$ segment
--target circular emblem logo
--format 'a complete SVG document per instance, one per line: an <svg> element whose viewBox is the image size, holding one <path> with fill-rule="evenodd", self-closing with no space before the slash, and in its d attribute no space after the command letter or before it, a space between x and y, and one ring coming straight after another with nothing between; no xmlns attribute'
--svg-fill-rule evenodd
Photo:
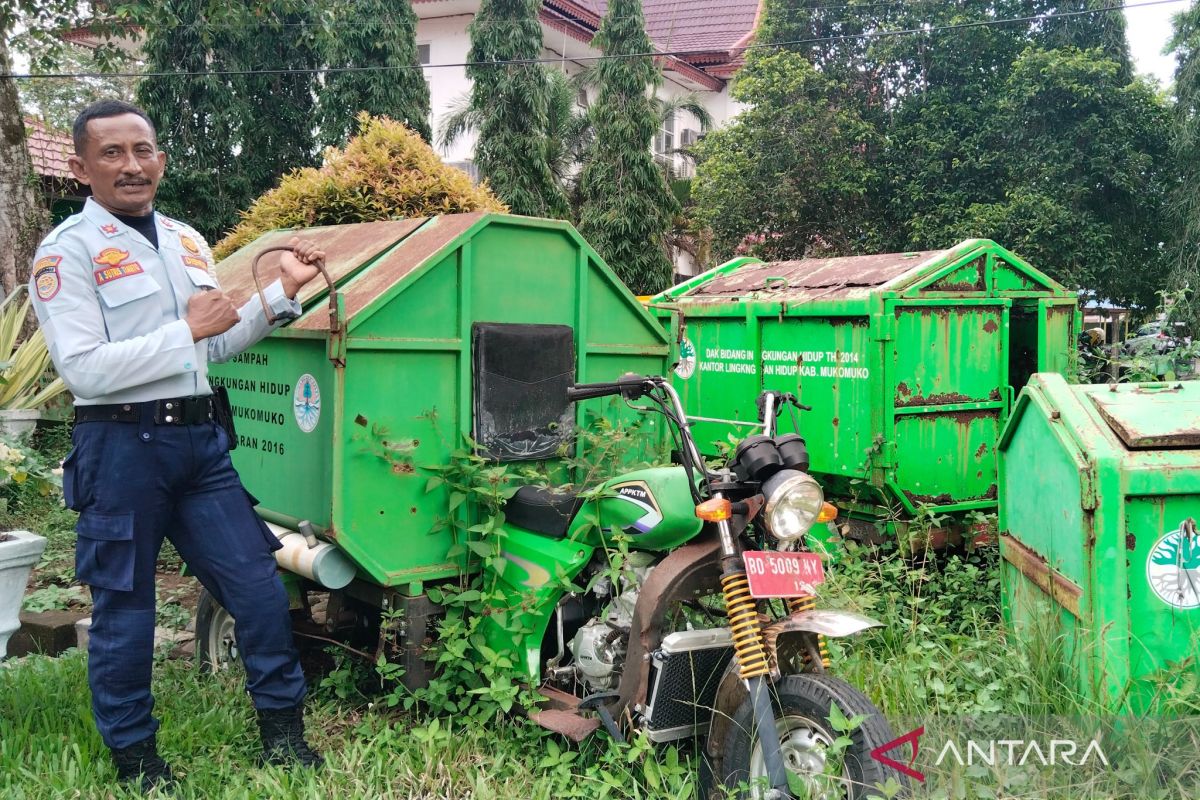
<svg viewBox="0 0 1200 800"><path fill-rule="evenodd" d="M305 373L299 378L296 384L293 397L294 415L300 429L306 433L310 433L316 428L320 418L321 406L320 390L316 379L310 374Z"/></svg>
<svg viewBox="0 0 1200 800"><path fill-rule="evenodd" d="M1200 537L1194 534L1194 525L1190 526L1186 524L1162 536L1155 544L1147 560L1147 580L1156 595L1170 606L1184 610L1200 607Z"/></svg>
<svg viewBox="0 0 1200 800"><path fill-rule="evenodd" d="M685 380L689 379L695 372L696 364L696 352L694 346L686 336L680 344L680 354L679 361L675 368L675 372L677 376Z"/></svg>

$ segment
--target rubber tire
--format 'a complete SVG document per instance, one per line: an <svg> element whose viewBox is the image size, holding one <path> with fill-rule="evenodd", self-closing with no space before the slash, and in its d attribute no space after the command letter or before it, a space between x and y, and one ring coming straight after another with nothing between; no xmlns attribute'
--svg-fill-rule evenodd
<svg viewBox="0 0 1200 800"><path fill-rule="evenodd" d="M867 717L850 735L852 743L843 753L843 776L849 779L849 800L880 794L872 788L894 777L904 788L898 796L905 797L910 783L905 775L871 758L870 751L895 739L888 722L868 698L843 680L829 675L804 674L788 676L771 687L776 713L797 713L822 726L829 739L838 737L828 722L831 704L835 702L848 719L861 714ZM733 714L724 742L720 744L718 762L701 769L702 797L710 797L716 778L728 791L749 782L749 766L754 743L751 736L753 713L751 700L748 696ZM749 798L749 794L743 792L729 797Z"/></svg>
<svg viewBox="0 0 1200 800"><path fill-rule="evenodd" d="M219 673L223 668L220 662L216 661L216 654L210 646L210 638L211 630L214 625L221 624L222 618L229 616L226 611L207 590L202 590L197 601L195 632L195 655L197 663L204 672Z"/></svg>

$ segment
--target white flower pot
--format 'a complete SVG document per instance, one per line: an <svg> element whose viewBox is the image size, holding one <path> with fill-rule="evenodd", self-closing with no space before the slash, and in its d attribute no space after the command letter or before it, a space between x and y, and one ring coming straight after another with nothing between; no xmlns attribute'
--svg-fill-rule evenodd
<svg viewBox="0 0 1200 800"><path fill-rule="evenodd" d="M16 436L24 435L33 431L37 422L41 417L41 409L0 409L0 432Z"/></svg>
<svg viewBox="0 0 1200 800"><path fill-rule="evenodd" d="M29 574L39 559L46 545L46 538L26 531L0 532L0 659L5 658L8 640L20 627L19 614Z"/></svg>

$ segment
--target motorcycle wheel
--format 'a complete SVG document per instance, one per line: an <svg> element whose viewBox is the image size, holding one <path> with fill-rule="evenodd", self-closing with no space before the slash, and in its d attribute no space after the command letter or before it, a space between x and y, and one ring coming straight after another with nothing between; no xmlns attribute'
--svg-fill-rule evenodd
<svg viewBox="0 0 1200 800"><path fill-rule="evenodd" d="M790 675L772 686L778 729L793 796L827 800L855 800L879 793L873 788L893 777L906 789L909 785L906 777L872 758L869 752L895 738L886 720L868 698L845 682L829 675ZM768 789L761 745L754 730L752 704L747 696L734 713L724 741L711 749L719 754L718 760L701 771L703 796L733 797L755 800L767 797ZM848 719L861 714L867 717L849 736L852 742L841 755L840 771L826 769L831 758L828 748L839 735L829 721L830 709L834 702Z"/></svg>
<svg viewBox="0 0 1200 800"><path fill-rule="evenodd" d="M197 603L195 633L195 650L197 662L204 671L217 673L241 665L234 628L234 618L215 599L208 591L204 590L200 595Z"/></svg>

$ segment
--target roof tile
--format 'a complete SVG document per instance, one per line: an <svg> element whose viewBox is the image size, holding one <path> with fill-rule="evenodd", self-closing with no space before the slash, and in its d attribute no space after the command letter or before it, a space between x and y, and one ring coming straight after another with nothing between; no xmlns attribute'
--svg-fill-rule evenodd
<svg viewBox="0 0 1200 800"><path fill-rule="evenodd" d="M66 161L73 150L73 142L70 135L55 130L34 119L25 118L27 146L36 173L45 177L60 178L71 178L72 174Z"/></svg>
<svg viewBox="0 0 1200 800"><path fill-rule="evenodd" d="M700 51L707 50L727 52L739 45L753 29L759 6L759 0L644 0L643 4L647 33L657 48L663 51ZM602 16L607 10L607 0L576 0L582 5Z"/></svg>

